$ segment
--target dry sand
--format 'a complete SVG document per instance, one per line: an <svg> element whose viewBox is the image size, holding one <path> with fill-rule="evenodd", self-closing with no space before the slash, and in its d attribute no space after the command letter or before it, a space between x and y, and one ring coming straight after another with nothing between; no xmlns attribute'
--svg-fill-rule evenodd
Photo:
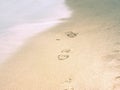
<svg viewBox="0 0 120 90"><path fill-rule="evenodd" d="M120 90L120 32L119 23L111 18L111 17L104 19L99 17L102 17L97 15L95 19L93 14L93 16L87 17L89 16L83 16L83 12L81 11L82 14L78 13L78 12L75 6L74 8L73 0L68 0L68 4L73 8L74 12L74 13L71 19L67 20L67 22L61 24L53 28L46 32L42 33L35 37L29 40L27 44L18 52L5 63L0 67L0 90Z"/></svg>

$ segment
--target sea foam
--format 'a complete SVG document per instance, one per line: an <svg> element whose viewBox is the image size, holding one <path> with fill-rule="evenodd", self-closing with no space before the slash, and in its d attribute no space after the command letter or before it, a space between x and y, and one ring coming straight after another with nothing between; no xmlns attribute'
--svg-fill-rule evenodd
<svg viewBox="0 0 120 90"><path fill-rule="evenodd" d="M1 19L0 24L1 24L0 29L0 63L4 62L9 57L19 49L30 37L34 36L38 33L42 32L49 29L50 28L62 22L60 19L65 18L69 18L71 15L71 11L65 4L65 0L22 0L18 1L14 0L4 0L0 1L0 10L1 14L0 15Z"/></svg>

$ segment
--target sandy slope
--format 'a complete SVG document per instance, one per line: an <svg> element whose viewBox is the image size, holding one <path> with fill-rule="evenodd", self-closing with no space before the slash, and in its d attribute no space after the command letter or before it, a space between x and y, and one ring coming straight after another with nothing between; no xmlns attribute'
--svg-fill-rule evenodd
<svg viewBox="0 0 120 90"><path fill-rule="evenodd" d="M82 34L74 28L74 30L69 30L58 32L50 31L52 32L46 32L37 37L36 37L32 40L19 52L7 63L4 66L3 64L3 68L0 72L0 89L3 90L66 90L73 90L69 88L74 88L74 90L112 90L114 89L111 88L116 87L114 83L120 84L117 82L119 78L119 69L120 69L119 65L120 53L119 54L120 47L120 43L117 41L119 37L118 32L111 30L107 30L86 32ZM96 28L93 26L88 26L92 28L90 29ZM84 29L84 27L79 27L79 29Z"/></svg>
<svg viewBox="0 0 120 90"><path fill-rule="evenodd" d="M110 20L106 20L98 18L96 20L88 17L84 18L78 17L80 16L73 18L62 24L53 28L52 29L37 36L33 38L14 56L6 63L1 66L0 73L0 90L120 90L120 55L120 38L119 23L115 23L114 21Z"/></svg>

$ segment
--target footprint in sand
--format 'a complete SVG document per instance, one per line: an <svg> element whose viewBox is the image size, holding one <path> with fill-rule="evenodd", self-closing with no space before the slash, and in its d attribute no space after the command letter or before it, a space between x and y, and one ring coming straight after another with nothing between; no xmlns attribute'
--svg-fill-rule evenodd
<svg viewBox="0 0 120 90"><path fill-rule="evenodd" d="M69 53L71 52L71 49L63 49L65 50L61 50L61 54L58 55L58 60L65 60L69 58L70 57Z"/></svg>
<svg viewBox="0 0 120 90"><path fill-rule="evenodd" d="M58 56L58 60L65 60L69 58L69 55L65 54L61 54L59 55Z"/></svg>
<svg viewBox="0 0 120 90"><path fill-rule="evenodd" d="M72 84L72 79L70 77L69 79L64 81L61 85L60 90L75 90Z"/></svg>
<svg viewBox="0 0 120 90"><path fill-rule="evenodd" d="M71 52L71 49L65 49L60 52L62 53L67 53Z"/></svg>
<svg viewBox="0 0 120 90"><path fill-rule="evenodd" d="M75 33L71 31L67 32L64 33L70 38L75 38L78 34L79 33Z"/></svg>
<svg viewBox="0 0 120 90"><path fill-rule="evenodd" d="M70 79L64 81L64 82L69 83L73 82L72 81L72 78L68 78Z"/></svg>

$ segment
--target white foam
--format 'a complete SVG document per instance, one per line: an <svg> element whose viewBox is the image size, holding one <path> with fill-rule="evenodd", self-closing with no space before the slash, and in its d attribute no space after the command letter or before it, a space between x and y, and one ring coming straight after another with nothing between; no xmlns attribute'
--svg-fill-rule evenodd
<svg viewBox="0 0 120 90"><path fill-rule="evenodd" d="M66 8L65 1L63 0L29 0L28 2L24 2L25 4L29 2L30 2L30 3L30 7L32 7L33 6L32 10L26 9L24 12L24 9L21 5L19 6L19 3L23 3L19 1L15 1L15 2L11 4L17 3L13 8L12 6L12 10L16 6L20 11L18 13L13 11L9 11L9 13L13 12L12 16L13 15L15 18L10 18L7 20L6 18L4 21L12 22L12 24L6 23L5 24L7 25L2 25L7 27L4 27L2 34L0 34L0 63L4 62L4 61L14 53L16 52L18 48L19 48L24 44L26 40L35 35L38 33L42 32L62 22L59 20L62 18L69 18L71 14L71 12L67 6ZM37 14L39 15L36 19L36 12L38 12ZM29 18L25 17L27 16L31 17ZM9 3L11 3L10 0ZM34 2L35 3L31 3L32 2ZM41 13L43 15L40 15ZM37 7L36 5L37 2ZM34 5L32 5L35 4L35 7ZM40 7L38 6L41 5ZM48 11L43 11L46 10ZM15 0L11 0L13 1ZM22 7L23 9L21 9ZM7 9L6 10L7 12ZM26 12L27 11L29 12ZM20 14L22 15L19 15ZM19 17L21 18L18 18ZM18 4L18 6L17 5Z"/></svg>

